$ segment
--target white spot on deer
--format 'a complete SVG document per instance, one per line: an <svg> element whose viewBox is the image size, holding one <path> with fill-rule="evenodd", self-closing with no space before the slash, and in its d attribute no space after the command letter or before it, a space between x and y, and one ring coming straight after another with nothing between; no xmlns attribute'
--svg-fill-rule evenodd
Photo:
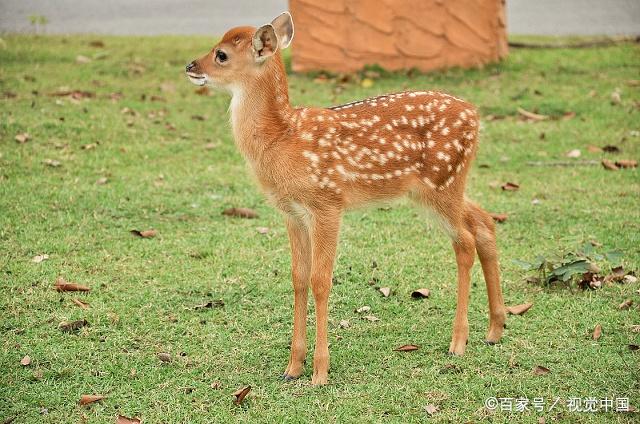
<svg viewBox="0 0 640 424"><path fill-rule="evenodd" d="M435 189L436 187L436 186L428 177L424 177L423 180L424 183L432 189Z"/></svg>
<svg viewBox="0 0 640 424"><path fill-rule="evenodd" d="M446 153L439 151L436 155L437 158L446 162L448 162L451 160L451 156Z"/></svg>
<svg viewBox="0 0 640 424"><path fill-rule="evenodd" d="M442 129L441 133L446 136L447 135L448 135L450 131L448 127L446 127Z"/></svg>
<svg viewBox="0 0 640 424"><path fill-rule="evenodd" d="M395 176L400 176L402 175L402 171L400 170L395 170L394 173Z"/></svg>
<svg viewBox="0 0 640 424"><path fill-rule="evenodd" d="M301 139L307 141L312 141L313 139L313 134L309 132L303 132L301 135Z"/></svg>
<svg viewBox="0 0 640 424"><path fill-rule="evenodd" d="M405 109L408 111L412 111L414 108L414 106L412 105L407 104L406 106L405 104Z"/></svg>
<svg viewBox="0 0 640 424"><path fill-rule="evenodd" d="M463 111L461 112L460 112L459 116L461 120L465 121L467 118L467 116L465 112Z"/></svg>
<svg viewBox="0 0 640 424"><path fill-rule="evenodd" d="M429 148L433 148L435 145L436 144L434 140L429 140L427 144L428 149Z"/></svg>
<svg viewBox="0 0 640 424"><path fill-rule="evenodd" d="M436 172L439 172L440 171L440 167L438 166L434 166L436 165L432 166L432 170Z"/></svg>
<svg viewBox="0 0 640 424"><path fill-rule="evenodd" d="M385 129L389 130L387 131L392 131L393 129L391 125L389 124L385 124Z"/></svg>
<svg viewBox="0 0 640 424"><path fill-rule="evenodd" d="M459 119L458 119L453 123L453 127L456 128L460 127L462 123L463 122Z"/></svg>

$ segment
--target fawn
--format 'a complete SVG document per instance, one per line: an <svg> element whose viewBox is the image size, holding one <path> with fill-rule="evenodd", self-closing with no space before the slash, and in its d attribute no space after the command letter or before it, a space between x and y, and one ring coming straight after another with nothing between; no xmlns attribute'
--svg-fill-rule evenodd
<svg viewBox="0 0 640 424"><path fill-rule="evenodd" d="M239 27L229 30L209 53L186 66L186 74L195 85L207 84L228 90L232 95L230 106L231 122L236 145L249 163L264 193L284 215L290 243L294 294L293 334L288 366L283 376L286 381L302 375L306 352L307 293L310 284L315 301L316 333L312 385L326 384L329 365L329 354L327 336L329 296L342 212L347 209L369 203L407 195L419 205L433 211L451 238L456 257L458 278L457 305L449 354L464 354L469 332L467 317L471 270L477 250L488 291L490 318L486 343L494 344L501 338L505 322L505 309L501 291L493 220L484 210L464 197L466 177L478 146L478 115L474 106L451 95L429 91L419 91L390 94L329 108L293 108L289 103L287 79L280 51L290 45L295 31L291 15L286 11L261 28Z"/></svg>

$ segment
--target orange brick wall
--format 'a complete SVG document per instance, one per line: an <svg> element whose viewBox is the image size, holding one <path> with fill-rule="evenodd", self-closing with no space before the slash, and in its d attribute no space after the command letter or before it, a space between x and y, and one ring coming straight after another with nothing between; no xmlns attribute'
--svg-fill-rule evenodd
<svg viewBox="0 0 640 424"><path fill-rule="evenodd" d="M474 67L498 60L508 54L504 0L290 0L290 9L295 25L295 35L293 43L293 71L325 70L344 72L357 70L368 64L377 64L388 70L415 68L425 71L455 66Z"/></svg>

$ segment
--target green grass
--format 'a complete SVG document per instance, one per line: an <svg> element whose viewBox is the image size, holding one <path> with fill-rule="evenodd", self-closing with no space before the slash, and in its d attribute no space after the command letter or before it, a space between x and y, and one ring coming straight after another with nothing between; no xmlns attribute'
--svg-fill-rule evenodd
<svg viewBox="0 0 640 424"><path fill-rule="evenodd" d="M303 74L289 77L294 104L326 105L404 89L442 89L476 103L483 114L510 115L508 119L483 122L480 151L469 181L468 195L490 211L509 213L508 222L497 226L506 303L534 302L527 315L511 317L501 345L482 344L488 321L485 288L476 262L469 314L471 333L465 357L446 357L455 305L455 261L449 241L407 203L350 212L344 220L330 305L331 384L320 388L310 386L311 352L303 378L287 384L277 379L286 367L292 315L288 244L281 218L258 191L233 143L227 117L227 95L199 96L183 76L183 65L211 48L212 40L195 37L104 37L105 49L88 46L93 37L47 37L7 36L0 49L0 253L0 308L2 315L0 358L0 420L15 418L15 423L114 422L116 414L141 417L145 423L276 422L534 422L543 415L548 422L631 422L633 414L575 413L560 405L550 412L487 412L482 404L487 397L542 397L549 403L574 397L630 397L630 404L640 408L639 357L626 346L640 339L629 327L640 322L638 284L614 284L595 291L544 289L526 282L512 259L531 259L541 252L571 248L572 240L593 240L624 253L627 268L640 268L640 187L637 169L611 172L599 166L535 167L529 161L568 161L565 152L578 148L584 159L638 159L640 138L630 134L640 129L640 88L626 83L640 75L640 47L630 44L601 49L513 51L505 62L478 70L459 70L415 76L385 75L367 89L352 83L334 99L333 83L319 84ZM515 118L517 106L551 115L574 111L574 119L526 123ZM92 287L89 294L59 294L52 287L57 276ZM62 86L95 92L97 97L77 102L48 95ZM243 221L220 215L230 206L255 207L261 217ZM91 324L74 335L58 330L60 321L86 319ZM232 391L249 384L254 388L241 407L232 405ZM84 407L77 405L81 394L106 394L104 401ZM588 153L589 145L619 145L620 154ZM368 304L380 322L363 321L353 310ZM408 295L419 286L431 288L431 298L415 302ZM521 184L519 192L505 192L491 186L508 180ZM158 229L155 239L134 238L130 229ZM385 299L368 283L374 277L394 293ZM191 308L212 299L224 299L225 307L199 310ZM421 350L409 353L392 352L395 346L417 343ZM602 324L604 336L597 343L588 337L596 323ZM623 104L611 105L609 95L619 87ZM538 364L552 369L548 375L536 376L531 371ZM627 298L635 300L631 310L619 311L617 305ZM17 144L13 138L24 131L32 136L26 144ZM96 56L90 64L76 64L76 55ZM74 296L91 304L86 311L71 303ZM30 258L45 252L50 259L37 265ZM158 352L170 352L173 362L160 363ZM424 407L434 403L440 411L429 417ZM310 353L314 334L312 314L309 319ZM46 158L62 162L57 168L42 164ZM33 358L29 367L19 365L24 354ZM270 233L261 236L255 227L270 227ZM137 111L137 117L121 113L124 107ZM109 100L112 92L122 92L121 100ZM351 327L339 328L341 319L349 319ZM100 143L90 151L81 145ZM166 116L148 117L161 109ZM155 94L166 101L150 101ZM95 184L103 176L108 184Z"/></svg>

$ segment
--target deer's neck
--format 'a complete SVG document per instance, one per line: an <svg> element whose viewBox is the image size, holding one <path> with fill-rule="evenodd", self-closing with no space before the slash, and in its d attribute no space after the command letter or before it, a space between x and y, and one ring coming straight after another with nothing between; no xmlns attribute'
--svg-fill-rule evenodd
<svg viewBox="0 0 640 424"><path fill-rule="evenodd" d="M287 133L291 125L292 109L289 102L287 82L284 67L279 60L264 66L269 66L259 77L245 84L232 87L232 98L230 106L231 120L235 141L243 155L248 159L254 168L261 164L265 153L270 147Z"/></svg>

